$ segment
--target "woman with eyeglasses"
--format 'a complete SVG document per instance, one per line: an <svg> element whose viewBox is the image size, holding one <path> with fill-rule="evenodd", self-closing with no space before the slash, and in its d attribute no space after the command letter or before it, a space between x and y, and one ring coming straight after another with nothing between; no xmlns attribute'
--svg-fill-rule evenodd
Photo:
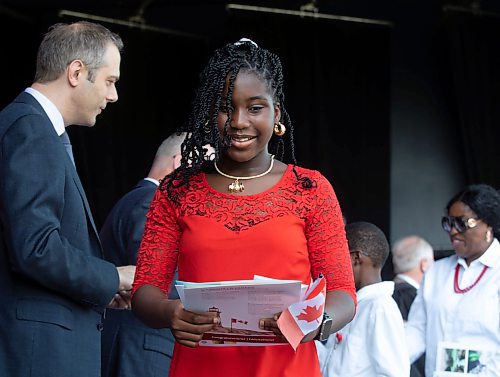
<svg viewBox="0 0 500 377"><path fill-rule="evenodd" d="M479 362L469 362L466 372L477 373L481 376L500 376L500 243L500 193L492 187L484 184L467 186L452 198L446 206L447 215L442 218L442 227L449 235L455 255L439 260L425 273L423 281L410 311L406 330L411 361L415 361L425 350L426 353L426 376L431 377L447 369L445 348L475 351L483 351ZM473 354L467 351L466 355Z"/></svg>

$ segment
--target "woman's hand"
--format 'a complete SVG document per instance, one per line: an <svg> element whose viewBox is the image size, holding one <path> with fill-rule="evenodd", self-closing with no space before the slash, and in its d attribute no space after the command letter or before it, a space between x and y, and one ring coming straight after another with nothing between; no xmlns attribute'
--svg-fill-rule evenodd
<svg viewBox="0 0 500 377"><path fill-rule="evenodd" d="M185 310L183 305L180 300L171 300L169 305L171 310L170 319L170 328L176 340L181 344L188 347L197 347L204 333L214 329L220 322L220 317L218 317L216 312L193 312Z"/></svg>
<svg viewBox="0 0 500 377"><path fill-rule="evenodd" d="M314 340L318 334L321 326L318 327L318 328L309 333L305 335L301 341L301 343L305 343Z"/></svg>
<svg viewBox="0 0 500 377"><path fill-rule="evenodd" d="M264 318L259 321L259 328L263 330L273 331L274 334L281 337L286 341L278 326L277 321L281 314L281 312L274 315L273 318ZM301 341L301 343L309 342L315 338L320 330L319 326L318 328L311 332L305 335Z"/></svg>
<svg viewBox="0 0 500 377"><path fill-rule="evenodd" d="M163 291L156 286L148 285L142 285L135 293L132 299L132 308L134 312L144 323L153 328L170 328L174 336L179 343L185 346L192 347L196 347L201 339L204 333L213 329L221 322L216 312L191 312L186 310L179 299L175 300L168 299Z"/></svg>
<svg viewBox="0 0 500 377"><path fill-rule="evenodd" d="M259 320L259 328L263 330L271 331L277 336L282 338L285 343L286 339L281 332L281 331L278 326L277 321L279 318L281 314L281 312L276 314L271 318L264 318Z"/></svg>

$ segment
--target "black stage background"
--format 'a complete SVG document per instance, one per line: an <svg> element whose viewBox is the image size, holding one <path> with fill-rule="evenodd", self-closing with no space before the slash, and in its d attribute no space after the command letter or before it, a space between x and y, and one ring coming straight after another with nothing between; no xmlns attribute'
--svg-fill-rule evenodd
<svg viewBox="0 0 500 377"><path fill-rule="evenodd" d="M89 198L97 225L101 225L113 204L139 180L146 175L157 147L161 141L185 121L201 69L214 49L244 36L277 53L284 64L286 104L295 128L296 154L300 165L321 171L332 183L348 221L364 220L377 224L391 240L391 222L412 222L412 217L438 224L434 216L430 219L425 205L407 212L395 211L390 204L415 199L390 190L400 180L426 182L415 177L436 174L408 167L408 174L391 175L391 164L397 164L400 155L391 155L401 140L391 140L392 135L406 132L419 138L416 148L421 148L422 160L433 160L423 145L429 125L422 124L422 133L413 129L394 133L409 126L420 128L418 108L436 115L436 124L451 133L447 147L459 156L454 162L465 183L485 182L500 188L499 152L496 145L500 135L500 47L500 13L483 11L471 0L398 0L348 0L312 2L321 7L320 12L384 20L388 22L341 21L239 11L226 9L226 1L79 0L70 2L59 0L2 0L0 4L0 34L1 50L0 69L3 74L0 107L5 105L30 84L34 73L36 49L47 27L56 22L74 22L78 17L58 17L58 11L63 8L126 21L132 16L148 25L171 29L167 33L143 30L106 22L101 22L122 36L126 46L122 62L122 77L118 86L120 101L110 105L99 118L94 128L70 127L78 170ZM246 1L249 4L298 10L305 1ZM498 9L498 2L486 0L480 2L485 9ZM435 189L427 194L428 201L434 204ZM443 93L444 101L439 103L434 100L435 94ZM389 262L384 277L390 278L392 270ZM424 92L414 92L419 87L425 88ZM390 218L392 212L398 214L397 218ZM412 144L402 148L414 149Z"/></svg>
<svg viewBox="0 0 500 377"><path fill-rule="evenodd" d="M108 106L92 129L74 126L69 129L79 173L89 198L97 224L101 225L113 203L147 173L157 147L161 141L185 120L193 96L199 73L213 49L246 36L281 56L284 68L286 104L295 128L296 155L300 165L321 171L332 183L348 220L361 219L374 222L388 233L390 89L390 27L325 20L311 20L290 16L237 12L227 12L222 8L219 15L217 31L199 38L169 35L106 24L111 30L119 33L126 44L122 60L122 77L118 85L119 101ZM9 58L1 61L2 72L8 72L0 98L0 105L4 105L29 84L33 76L36 48L47 26L55 22L71 22L76 19L51 17L50 13L40 19L23 24L22 20L2 15L1 34L16 36L6 40Z"/></svg>

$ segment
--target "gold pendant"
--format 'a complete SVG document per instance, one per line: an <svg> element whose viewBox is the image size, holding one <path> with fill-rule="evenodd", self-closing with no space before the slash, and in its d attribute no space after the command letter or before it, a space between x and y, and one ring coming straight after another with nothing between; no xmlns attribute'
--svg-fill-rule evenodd
<svg viewBox="0 0 500 377"><path fill-rule="evenodd" d="M237 178L234 182L228 185L228 191L231 193L239 193L244 191L244 186L242 182L241 184Z"/></svg>

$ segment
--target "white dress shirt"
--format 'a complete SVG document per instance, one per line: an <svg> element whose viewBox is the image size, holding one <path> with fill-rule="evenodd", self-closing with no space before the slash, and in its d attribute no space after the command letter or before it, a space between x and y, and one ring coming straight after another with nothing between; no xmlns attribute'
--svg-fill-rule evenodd
<svg viewBox="0 0 500 377"><path fill-rule="evenodd" d="M25 89L25 91L34 97L38 101L49 118L54 128L60 137L65 131L64 121L62 115L55 105L44 95L40 92L30 87Z"/></svg>
<svg viewBox="0 0 500 377"><path fill-rule="evenodd" d="M157 186L159 186L160 181L159 183L159 181L155 179L150 177L147 177L143 179L151 182Z"/></svg>
<svg viewBox="0 0 500 377"><path fill-rule="evenodd" d="M469 348L486 349L496 353L495 357L496 361L487 366L480 376L500 376L500 243L495 239L482 256L467 266L465 260L455 255L436 261L424 275L424 279L410 310L406 331L408 345L411 362L415 361L426 350L426 376L431 377L436 369L436 360L439 342L450 342L464 344ZM454 276L457 263L461 266L459 278L459 288L464 289L476 281L484 267L488 267L485 273L476 286L466 293L454 293Z"/></svg>
<svg viewBox="0 0 500 377"><path fill-rule="evenodd" d="M419 282L418 282L412 278L404 274L397 274L394 280L396 280L398 279L407 283L414 287L417 291L420 285Z"/></svg>
<svg viewBox="0 0 500 377"><path fill-rule="evenodd" d="M364 287L357 292L358 306L354 319L339 332L343 338L339 341L337 335L332 333L325 346L321 342L316 342L323 377L374 377L378 376L393 377L409 377L410 364L406 345L403 320L400 312L392 296L394 289L394 282L385 281Z"/></svg>

